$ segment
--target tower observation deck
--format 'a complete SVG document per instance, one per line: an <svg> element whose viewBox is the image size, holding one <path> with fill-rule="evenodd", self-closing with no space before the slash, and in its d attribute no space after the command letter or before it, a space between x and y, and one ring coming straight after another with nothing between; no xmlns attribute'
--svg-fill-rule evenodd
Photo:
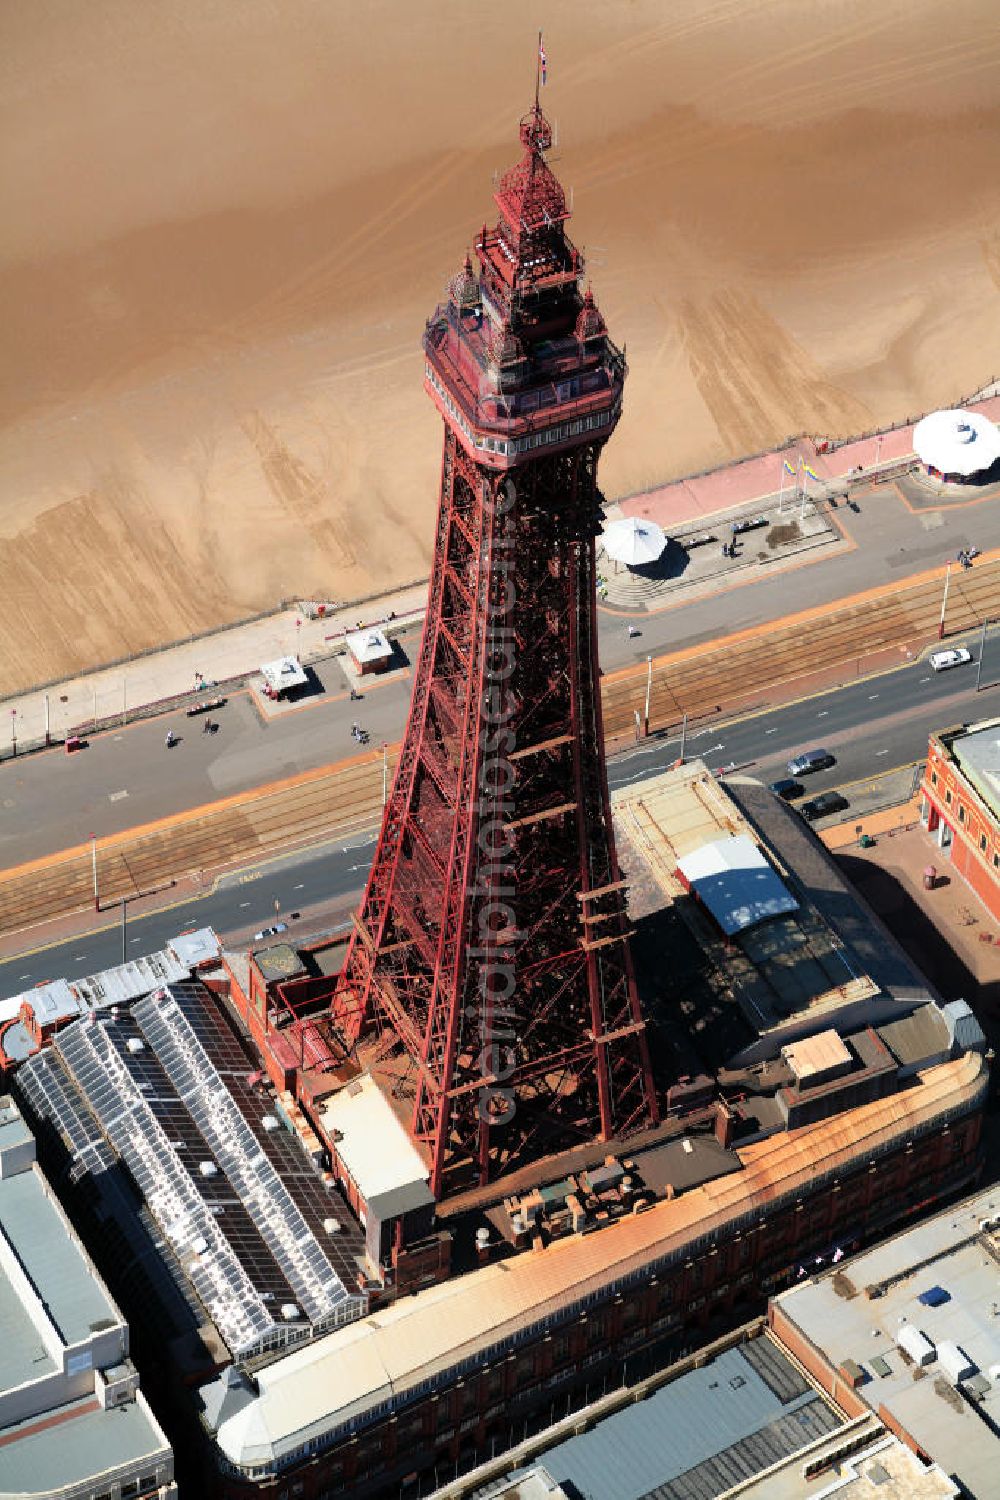
<svg viewBox="0 0 1000 1500"><path fill-rule="evenodd" d="M625 1133L657 1121L657 1104L630 957L625 887L615 853L604 754L596 636L595 537L602 525L597 460L620 415L626 366L589 291L581 294L582 258L566 236L567 198L545 158L553 138L538 102L521 122L522 159L498 182L496 228L484 227L424 333L425 388L444 419L444 453L429 602L406 734L373 865L333 1009L351 1044L378 1033L377 1057L393 1060L399 1087L412 1094L412 1136L430 1159L432 1191L439 1199L582 1141Z"/></svg>

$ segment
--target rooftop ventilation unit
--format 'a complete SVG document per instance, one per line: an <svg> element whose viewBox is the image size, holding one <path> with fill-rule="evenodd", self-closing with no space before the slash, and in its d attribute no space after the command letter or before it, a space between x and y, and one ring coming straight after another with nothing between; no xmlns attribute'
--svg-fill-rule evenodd
<svg viewBox="0 0 1000 1500"><path fill-rule="evenodd" d="M919 1366L927 1366L936 1359L936 1348L925 1335L913 1324L905 1324L899 1328L896 1337L896 1344Z"/></svg>
<svg viewBox="0 0 1000 1500"><path fill-rule="evenodd" d="M134 1054L138 1053L144 1050L145 1045L142 1039L138 1037L130 1037L127 1042L127 1049L129 1053Z"/></svg>
<svg viewBox="0 0 1000 1500"><path fill-rule="evenodd" d="M218 1166L212 1161L208 1160L204 1160L199 1163L199 1171L200 1175L207 1178L217 1175L218 1171Z"/></svg>
<svg viewBox="0 0 1000 1500"><path fill-rule="evenodd" d="M265 1131L270 1133L280 1128L280 1121L272 1114L264 1114L261 1119L261 1124Z"/></svg>
<svg viewBox="0 0 1000 1500"><path fill-rule="evenodd" d="M301 1313L298 1305L292 1302L281 1304L281 1316L286 1321L295 1321L301 1317Z"/></svg>

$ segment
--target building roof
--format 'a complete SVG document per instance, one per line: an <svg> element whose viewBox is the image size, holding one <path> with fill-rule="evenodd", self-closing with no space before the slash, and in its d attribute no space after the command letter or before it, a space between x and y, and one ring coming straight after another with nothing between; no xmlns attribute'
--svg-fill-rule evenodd
<svg viewBox="0 0 1000 1500"><path fill-rule="evenodd" d="M328 1099L319 1115L319 1122L365 1201L379 1217L388 1217L434 1201L428 1187L429 1169L388 1101L370 1074L364 1074Z"/></svg>
<svg viewBox="0 0 1000 1500"><path fill-rule="evenodd" d="M947 475L953 474L967 476L988 469L1000 456L1000 434L995 423L979 412L960 409L933 411L916 424L913 431L913 447L922 463Z"/></svg>
<svg viewBox="0 0 1000 1500"><path fill-rule="evenodd" d="M951 740L951 752L959 767L994 817L1000 820L1000 718L977 725L970 726L969 730Z"/></svg>
<svg viewBox="0 0 1000 1500"><path fill-rule="evenodd" d="M19 1003L28 1002L40 1026L49 1026L82 1014L84 1007L78 995L68 981L61 978L36 987L16 998Z"/></svg>
<svg viewBox="0 0 1000 1500"><path fill-rule="evenodd" d="M17 1147L34 1144L34 1136L20 1112L9 1095L0 1095L0 1153L5 1153Z"/></svg>
<svg viewBox="0 0 1000 1500"><path fill-rule="evenodd" d="M835 1030L829 1029L809 1037L803 1038L782 1048L782 1054L800 1084L806 1084L815 1079L829 1074L838 1069L845 1070L851 1066L853 1061L851 1052Z"/></svg>
<svg viewBox="0 0 1000 1500"><path fill-rule="evenodd" d="M0 1002L0 1023L18 1014L23 1003L32 1010L39 1025L50 1026L82 1016L90 1010L125 1004L162 986L189 978L193 964L186 955L203 954L212 957L211 948L218 952L218 941L210 928L174 939L164 949L70 982L62 978L29 989Z"/></svg>
<svg viewBox="0 0 1000 1500"><path fill-rule="evenodd" d="M292 944L286 941L280 941L264 948L256 949L253 954L254 962L266 983L288 980L305 972L305 966L301 957Z"/></svg>
<svg viewBox="0 0 1000 1500"><path fill-rule="evenodd" d="M308 675L301 665L297 657L287 656L261 665L260 670L265 682L273 691L280 693L295 687L305 685L308 681Z"/></svg>
<svg viewBox="0 0 1000 1500"><path fill-rule="evenodd" d="M176 955L179 961L190 972L202 964L210 962L218 958L221 952L221 943L211 927L203 927L198 929L184 932L169 940L168 948Z"/></svg>
<svg viewBox="0 0 1000 1500"><path fill-rule="evenodd" d="M960 1490L936 1463L927 1465L895 1436L887 1433L869 1417L861 1417L808 1450L808 1456L793 1456L739 1491L741 1500L959 1500Z"/></svg>
<svg viewBox="0 0 1000 1500"><path fill-rule="evenodd" d="M987 1071L979 1055L968 1055L921 1074L919 1084L903 1093L850 1110L837 1118L768 1138L737 1151L744 1170L725 1175L590 1234L556 1240L544 1249L488 1265L403 1299L389 1308L282 1357L258 1375L259 1398L219 1426L218 1441L224 1456L239 1466L274 1463L313 1437L329 1435L378 1403L400 1395L510 1335L582 1303L589 1292L644 1270L652 1260L687 1253L692 1237L724 1233L733 1220L773 1202L777 1194L795 1196L824 1172L838 1171L906 1139L946 1111L980 1106L987 1086Z"/></svg>
<svg viewBox="0 0 1000 1500"><path fill-rule="evenodd" d="M1000 1229L1000 1189L993 1186L840 1266L839 1272L793 1288L776 1299L775 1306L835 1368L853 1358L866 1373L855 1394L903 1431L973 1495L992 1494L1000 1464L1000 1304L997 1274L1000 1234L979 1227L994 1216ZM988 1382L978 1397L966 1385L958 1392L941 1362L942 1345L957 1344ZM923 1367L905 1359L899 1345L902 1330L917 1331L931 1343L934 1357ZM934 1307L920 1300L922 1292L941 1286L949 1296ZM889 1375L873 1373L872 1362L877 1355L889 1366Z"/></svg>
<svg viewBox="0 0 1000 1500"><path fill-rule="evenodd" d="M926 1066L931 1062L947 1055L951 1048L951 1035L942 1009L936 1005L925 1005L902 1017L877 1026L877 1033L902 1067L918 1064Z"/></svg>
<svg viewBox="0 0 1000 1500"><path fill-rule="evenodd" d="M40 1168L36 1165L0 1182L0 1233L29 1280L63 1347L87 1342L94 1333L119 1326L124 1332L125 1322L47 1188ZM22 1378L24 1369L6 1344L0 1345L0 1386L7 1387L20 1367Z"/></svg>
<svg viewBox="0 0 1000 1500"><path fill-rule="evenodd" d="M689 886L706 905L724 932L729 936L768 918L797 910L799 903L790 893L757 844L747 834L737 834L706 842L681 858L677 864Z"/></svg>
<svg viewBox="0 0 1000 1500"><path fill-rule="evenodd" d="M657 1500L698 1500L725 1492L845 1424L843 1414L809 1382L770 1336L765 1335L723 1351L705 1363L663 1384L642 1401L624 1407L587 1430L547 1449L540 1455L548 1474L585 1500L638 1500L655 1494Z"/></svg>
<svg viewBox="0 0 1000 1500"><path fill-rule="evenodd" d="M703 1067L738 1066L776 1056L782 1044L808 1032L832 1027L843 1033L893 1019L935 998L911 962L839 870L833 857L799 816L761 784L748 778L729 778L722 784L697 760L612 794L618 834L629 851L634 894L651 911L662 906L664 894L674 907L673 920L690 928L704 980L711 1023L698 1028L699 1052L708 1044L715 1052L701 1058ZM746 839L757 849L796 903L795 907L737 931L724 943L701 917L678 872L703 846Z"/></svg>
<svg viewBox="0 0 1000 1500"><path fill-rule="evenodd" d="M134 1462L146 1473L157 1470L166 1483L172 1472L172 1456L165 1438L143 1400L130 1397L113 1410L103 1410L95 1390L98 1370L110 1379L135 1378L128 1360L128 1327L52 1193L32 1151L16 1150L34 1141L15 1106L6 1101L0 1122L4 1148L14 1147L4 1166L10 1170L0 1181L0 1469L0 1491L5 1496L45 1496L105 1488L93 1482Z"/></svg>
<svg viewBox="0 0 1000 1500"><path fill-rule="evenodd" d="M156 993L119 1016L74 1023L60 1033L54 1045L22 1066L17 1079L39 1117L50 1120L72 1141L77 1169L92 1170L105 1160L91 1143L96 1135L125 1165L202 1306L235 1357L250 1355L290 1343L364 1313L367 1300L351 1289L357 1276L345 1235L331 1238L324 1231L325 1220L342 1212L340 1198L331 1198L296 1142L281 1129L247 1081L249 1061L202 986L194 983Z"/></svg>
<svg viewBox="0 0 1000 1500"><path fill-rule="evenodd" d="M105 1411L91 1395L59 1407L54 1415L58 1427L31 1417L4 1429L0 1455L0 1491L6 1497L36 1497L46 1500L76 1485L89 1484L90 1493L113 1487L110 1482L103 1486L98 1482L107 1474L111 1479L124 1465L132 1465L132 1472L151 1473L164 1466L164 1480L173 1470L170 1446L140 1391L136 1398Z"/></svg>
<svg viewBox="0 0 1000 1500"><path fill-rule="evenodd" d="M835 936L844 977L871 976L880 990L908 1009L936 998L923 975L841 872L836 862L801 817L759 782L746 778L731 778L724 788L740 811L758 829L781 864L794 871L796 886Z"/></svg>
<svg viewBox="0 0 1000 1500"><path fill-rule="evenodd" d="M360 665L383 660L393 655L393 646L380 628L368 628L361 631L348 633L344 639L350 653Z"/></svg>

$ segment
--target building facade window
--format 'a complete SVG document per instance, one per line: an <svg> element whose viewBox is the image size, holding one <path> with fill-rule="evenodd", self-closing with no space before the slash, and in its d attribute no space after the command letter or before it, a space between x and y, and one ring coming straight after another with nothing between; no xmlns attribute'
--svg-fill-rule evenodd
<svg viewBox="0 0 1000 1500"><path fill-rule="evenodd" d="M950 806L952 803L952 792L950 788L945 790L945 799L946 805Z"/></svg>
<svg viewBox="0 0 1000 1500"><path fill-rule="evenodd" d="M965 824L966 810L964 804L959 804L958 809L958 823Z"/></svg>
<svg viewBox="0 0 1000 1500"><path fill-rule="evenodd" d="M980 848L984 853L987 849L988 841L986 834L981 834L980 839Z"/></svg>

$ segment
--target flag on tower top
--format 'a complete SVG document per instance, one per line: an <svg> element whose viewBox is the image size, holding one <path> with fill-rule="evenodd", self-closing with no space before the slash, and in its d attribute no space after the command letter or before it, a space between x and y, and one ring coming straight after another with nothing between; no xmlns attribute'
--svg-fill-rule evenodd
<svg viewBox="0 0 1000 1500"><path fill-rule="evenodd" d="M541 81L544 86L547 80L547 59L541 35L540 33L539 38L539 62Z"/></svg>

